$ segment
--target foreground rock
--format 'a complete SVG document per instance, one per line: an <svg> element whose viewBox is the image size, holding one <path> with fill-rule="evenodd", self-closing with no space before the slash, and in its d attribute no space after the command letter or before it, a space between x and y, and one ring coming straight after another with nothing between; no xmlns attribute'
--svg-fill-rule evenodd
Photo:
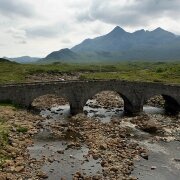
<svg viewBox="0 0 180 180"><path fill-rule="evenodd" d="M70 73L72 72L67 73L59 72L49 72L45 73L46 72L42 73L34 73L29 75L25 77L27 82L34 82L55 81L73 80L78 80L80 77L82 73L78 72Z"/></svg>
<svg viewBox="0 0 180 180"><path fill-rule="evenodd" d="M103 169L103 179L131 179L129 176L133 168L133 159L142 153L146 153L146 150L142 148L136 143L133 143L125 137L129 137L129 132L125 129L120 126L120 121L114 125L114 122L109 123L105 124L95 119L90 119L80 113L78 116L73 117L71 123L68 125L74 128L74 130L79 132L83 138L83 142L88 145L89 149L90 149L87 157L91 157L91 156L95 159L101 158L102 160L101 164Z"/></svg>
<svg viewBox="0 0 180 180"><path fill-rule="evenodd" d="M146 103L147 105L155 107L164 108L165 101L163 97L160 95L158 96L156 96L149 99Z"/></svg>
<svg viewBox="0 0 180 180"><path fill-rule="evenodd" d="M0 145L0 158L1 162L0 171L0 179L7 179L14 180L23 178L26 179L32 177L36 177L36 165L39 163L35 161L32 162L32 161L29 157L27 149L28 145L29 146L33 143L32 138L39 130L39 125L38 125L42 120L43 119L39 116L34 115L23 110L18 109L18 110L12 107L0 107L0 119L3 120L4 124L4 128L7 128L6 141L2 144L1 142Z"/></svg>
<svg viewBox="0 0 180 180"><path fill-rule="evenodd" d="M90 104L90 107L97 107L112 108L112 107L115 108L120 108L124 106L124 102L123 100L118 93L111 91L103 91L97 94L93 97L93 101L94 100L96 101L92 104Z"/></svg>
<svg viewBox="0 0 180 180"><path fill-rule="evenodd" d="M52 135L58 139L68 140L66 149L57 149L57 153L60 155L64 155L66 150L79 148L84 144L88 146L89 151L85 158L86 161L89 161L89 158L100 159L100 163L103 169L102 173L92 177L88 175L88 177L80 172L74 173L74 179L136 179L130 175L134 167L134 160L142 157L147 160L148 158L148 151L138 144L138 139L135 139L136 131L135 127L153 135L150 139L152 142L161 140L166 141L177 139L180 137L180 119L177 117L172 118L160 115L144 115L131 118L114 118L108 123L104 123L95 118L89 118L83 114L79 114L64 122L59 121L53 122L49 122L47 125L51 127ZM1 144L0 152L4 157L0 171L1 179L5 178L14 180L15 179L37 179L48 178L48 175L44 172L40 170L43 164L47 162L52 163L56 159L44 157L41 160L31 159L26 148L33 144L33 136L43 128L42 124L44 120L40 117L32 114L24 110L17 109L10 107L0 107L0 119L4 119L9 131L7 144ZM69 157L73 158L75 157L71 156Z"/></svg>
<svg viewBox="0 0 180 180"><path fill-rule="evenodd" d="M38 98L33 101L32 106L36 108L37 109L47 109L53 107L57 107L59 105L64 105L68 104L68 101L61 97L58 97L54 95L45 95L43 96L42 96Z"/></svg>

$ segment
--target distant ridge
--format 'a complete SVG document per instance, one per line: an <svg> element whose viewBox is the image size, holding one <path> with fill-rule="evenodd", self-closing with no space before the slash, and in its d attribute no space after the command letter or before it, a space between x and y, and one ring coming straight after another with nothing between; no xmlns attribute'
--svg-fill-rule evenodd
<svg viewBox="0 0 180 180"><path fill-rule="evenodd" d="M0 63L14 63L16 62L12 62L4 58L0 58Z"/></svg>
<svg viewBox="0 0 180 180"><path fill-rule="evenodd" d="M15 61L14 62L26 64L27 63L34 63L40 59L41 58L36 57L24 56L20 57L18 57L12 58L4 57L7 59L11 61Z"/></svg>
<svg viewBox="0 0 180 180"><path fill-rule="evenodd" d="M62 62L109 62L130 61L136 60L157 61L180 60L180 37L159 27L151 31L147 31L143 29L136 31L132 33L126 32L122 27L116 26L113 30L105 35L91 39L86 39L81 43L75 46L70 49L63 49L51 53L46 57L40 61L41 63Z"/></svg>

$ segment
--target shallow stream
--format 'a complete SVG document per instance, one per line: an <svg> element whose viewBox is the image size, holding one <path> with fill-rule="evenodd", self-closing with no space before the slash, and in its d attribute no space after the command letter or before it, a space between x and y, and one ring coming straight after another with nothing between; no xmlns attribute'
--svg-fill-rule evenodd
<svg viewBox="0 0 180 180"><path fill-rule="evenodd" d="M45 158L46 160L42 167L42 171L48 174L48 179L51 180L63 178L70 180L76 172L86 175L91 176L99 174L102 174L102 169L100 164L101 160L95 160L91 157L87 157L88 152L89 150L87 146L83 144L76 148L67 148L68 143L70 143L73 139L59 139L53 136L50 126L51 123L58 122L60 121L66 123L70 112L69 105L54 107L50 109L42 110L40 114L47 120L43 121L41 132L35 137L33 146L28 148L32 158L41 159ZM148 139L151 135L147 133L141 131L137 129L134 125L130 123L124 122L121 126L128 126L132 128L134 132L135 140L136 141L147 148L150 152L149 160L140 159L140 161L135 162L135 170L131 173L140 179L145 180L164 180L168 179L175 180L180 179L180 142L163 143L159 144L155 143L149 143ZM121 115L123 121L123 108L112 108L108 109L102 108L95 108L91 107L92 101L91 99L84 108L85 114L89 117L95 117L99 118L102 122L106 123L110 122L112 117L120 117ZM152 114L162 114L164 113L163 109L147 106L144 109L145 113ZM154 170L152 170L152 166L154 166Z"/></svg>

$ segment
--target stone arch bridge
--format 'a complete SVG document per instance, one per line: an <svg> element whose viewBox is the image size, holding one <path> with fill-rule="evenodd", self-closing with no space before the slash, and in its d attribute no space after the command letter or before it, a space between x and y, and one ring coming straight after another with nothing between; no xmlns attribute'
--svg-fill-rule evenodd
<svg viewBox="0 0 180 180"><path fill-rule="evenodd" d="M0 101L2 102L9 101L27 108L30 108L33 100L40 96L48 94L53 94L64 98L68 100L70 105L71 113L73 115L82 112L87 100L91 98L96 94L102 91L108 90L117 92L123 98L124 102L124 109L125 113L129 115L133 115L138 114L143 111L143 106L146 101L150 98L156 95L162 95L165 100L165 108L166 112L173 114L179 113L180 109L180 85L171 85L158 83L140 82L134 82L115 80L99 80L95 81L62 81L42 82L30 83L12 84L0 85Z"/></svg>

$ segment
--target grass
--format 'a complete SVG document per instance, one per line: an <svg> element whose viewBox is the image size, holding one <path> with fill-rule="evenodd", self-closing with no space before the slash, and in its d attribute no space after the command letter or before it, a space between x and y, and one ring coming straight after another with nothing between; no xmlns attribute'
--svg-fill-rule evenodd
<svg viewBox="0 0 180 180"><path fill-rule="evenodd" d="M8 100L6 101L0 101L0 106L3 106L12 107L16 109L22 109L23 107L21 105L13 103L13 102Z"/></svg>
<svg viewBox="0 0 180 180"><path fill-rule="evenodd" d="M171 83L175 83L179 84L180 82L180 62L176 62L178 63L137 63L121 64L117 65L117 71L115 72L98 72L85 74L81 75L81 79L117 79L133 81L138 81L157 82Z"/></svg>
<svg viewBox="0 0 180 180"><path fill-rule="evenodd" d="M18 83L26 81L26 76L33 74L46 73L65 73L82 72L81 79L117 79L137 81L165 82L170 83L180 83L180 61L175 62L150 62L152 63L146 62L123 62L116 64L77 64L68 64L56 63L48 65L22 64L13 63L5 62L0 62L0 84L9 83Z"/></svg>
<svg viewBox="0 0 180 180"><path fill-rule="evenodd" d="M9 131L10 125L9 127L7 122L6 124L6 120L2 119L1 117L0 120L0 170L3 164L4 164L5 160L10 159L10 157L6 156L2 151L6 150L6 147L9 143L9 133L10 129ZM26 133L28 130L28 128L20 126L21 125L15 125L17 132L22 133Z"/></svg>
<svg viewBox="0 0 180 180"><path fill-rule="evenodd" d="M20 134L20 131L22 133L26 133L28 130L28 128L20 126L19 127L18 125L17 130Z"/></svg>
<svg viewBox="0 0 180 180"><path fill-rule="evenodd" d="M21 64L4 62L0 62L0 83L4 83L25 82L26 80L26 76L28 75L42 73L55 73L74 72L84 72L88 71L91 72L95 72L99 70L99 66L95 65L91 65L69 64L59 64L55 63L50 65L45 65ZM102 71L108 71L113 69L111 68L115 68L112 70L116 70L116 69L113 65L113 67L107 65L105 65L102 67Z"/></svg>
<svg viewBox="0 0 180 180"><path fill-rule="evenodd" d="M9 132L8 128L7 123L6 125L5 120L1 119L0 120L0 146L3 146L7 144L8 140L8 130Z"/></svg>
<svg viewBox="0 0 180 180"><path fill-rule="evenodd" d="M4 146L5 147L8 143L8 137L9 129L8 125L7 125L5 120L0 118L0 167L1 167L5 160L9 158L2 154L1 152Z"/></svg>

